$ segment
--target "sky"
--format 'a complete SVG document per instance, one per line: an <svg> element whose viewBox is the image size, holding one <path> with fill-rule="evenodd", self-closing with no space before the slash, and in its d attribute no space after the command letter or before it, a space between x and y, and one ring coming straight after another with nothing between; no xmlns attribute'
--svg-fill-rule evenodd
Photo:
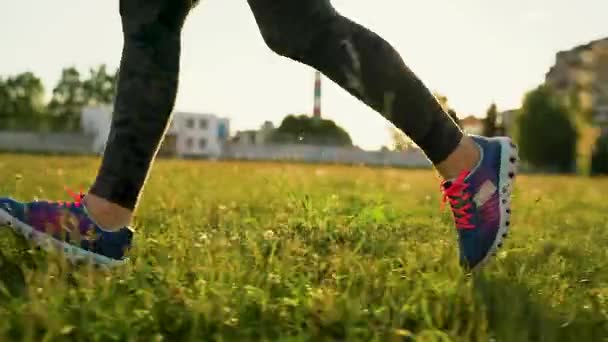
<svg viewBox="0 0 608 342"><path fill-rule="evenodd" d="M598 38L608 37L608 0L512 0L508 1L486 0L334 0L333 5L343 14L381 35L399 51L407 65L421 78L428 88L446 95L451 106L461 115L483 115L493 101L503 110L519 107L524 94L543 82L545 74L555 60L555 53ZM278 124L289 113L312 113L314 69L275 55L264 45L246 0L203 0L187 20L183 37L182 72L175 110L212 113L230 118L232 131L258 128L266 119ZM9 0L0 2L0 77L30 71L41 77L49 93L64 67L75 66L82 72L103 63L114 69L119 65L122 42L118 0ZM390 144L389 123L380 116L327 79L323 78L323 114L348 130L355 144L366 149L374 149Z"/></svg>

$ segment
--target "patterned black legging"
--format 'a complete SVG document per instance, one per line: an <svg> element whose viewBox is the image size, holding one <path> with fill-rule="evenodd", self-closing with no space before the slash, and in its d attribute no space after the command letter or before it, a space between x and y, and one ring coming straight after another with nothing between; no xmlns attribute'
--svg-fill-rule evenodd
<svg viewBox="0 0 608 342"><path fill-rule="evenodd" d="M425 86L406 66L395 49L378 35L342 16L333 8L329 0L247 0L259 27L263 38L269 47L278 54L314 67L363 102L383 115L409 136L427 155L434 164L441 162L455 149L463 134ZM130 209L135 207L172 113L178 85L182 26L192 6L192 0L119 0L124 36L124 43L111 130L99 174L91 190L93 194Z"/></svg>

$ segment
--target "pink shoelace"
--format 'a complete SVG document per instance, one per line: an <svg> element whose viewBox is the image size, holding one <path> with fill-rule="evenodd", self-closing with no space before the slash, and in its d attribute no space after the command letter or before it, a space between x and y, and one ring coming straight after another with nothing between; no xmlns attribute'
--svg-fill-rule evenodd
<svg viewBox="0 0 608 342"><path fill-rule="evenodd" d="M56 201L59 205L67 207L67 208L74 207L78 208L78 207L82 206L82 200L85 196L85 195L81 187L80 193L76 193L67 187L64 187L65 191L73 198L73 201Z"/></svg>
<svg viewBox="0 0 608 342"><path fill-rule="evenodd" d="M470 199L471 195L465 191L470 186L465 181L466 177L471 173L467 171L463 171L454 181L445 181L440 185L443 192L442 211L445 206L445 202L449 202L452 208L455 222L458 229L474 229L475 227L470 221L473 215L468 212L472 206ZM448 187L447 183L451 183Z"/></svg>

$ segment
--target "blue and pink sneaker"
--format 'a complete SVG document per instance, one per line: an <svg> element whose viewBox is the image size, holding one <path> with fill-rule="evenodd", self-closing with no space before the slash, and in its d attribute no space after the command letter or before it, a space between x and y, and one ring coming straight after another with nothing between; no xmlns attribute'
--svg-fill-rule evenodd
<svg viewBox="0 0 608 342"><path fill-rule="evenodd" d="M75 263L81 261L90 261L94 264L102 266L114 266L122 264L127 260L125 254L131 246L134 231L127 227L114 232L104 231L90 218L82 201L85 195L70 193L74 198L74 202L60 202L38 201L24 203L16 201L10 198L0 198L0 225L8 225L24 237L42 248L62 251L69 260Z"/></svg>
<svg viewBox="0 0 608 342"><path fill-rule="evenodd" d="M518 164L518 157L517 148L508 137L487 138L478 136L470 136L478 144L481 154L481 159L479 163L473 170L465 172L455 179L443 182L444 202L450 202L459 238L460 260L462 265L471 270L475 270L486 262L502 246L503 240L507 235L510 226L511 206L511 197Z"/></svg>

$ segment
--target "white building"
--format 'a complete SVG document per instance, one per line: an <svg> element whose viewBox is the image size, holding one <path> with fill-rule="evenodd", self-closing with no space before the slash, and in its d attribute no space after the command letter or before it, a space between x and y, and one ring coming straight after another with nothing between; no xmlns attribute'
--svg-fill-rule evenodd
<svg viewBox="0 0 608 342"><path fill-rule="evenodd" d="M179 112L175 112L163 144L162 151L165 154L173 154L184 157L218 157L222 152L223 145L229 139L229 119L225 118L220 118L212 114Z"/></svg>
<svg viewBox="0 0 608 342"><path fill-rule="evenodd" d="M217 157L221 154L224 143L229 139L229 119L218 117L212 114L175 112L160 150L158 154L185 157ZM94 137L93 149L95 153L102 153L106 145L110 129L112 114L112 106L96 106L85 108L81 115L81 127L84 133Z"/></svg>
<svg viewBox="0 0 608 342"><path fill-rule="evenodd" d="M468 116L463 119L459 120L463 131L468 134L481 135L483 134L483 120L479 118L472 116Z"/></svg>
<svg viewBox="0 0 608 342"><path fill-rule="evenodd" d="M261 127L257 130L253 130L237 131L231 142L234 144L245 145L263 145L267 143L275 128L271 121L265 121Z"/></svg>

